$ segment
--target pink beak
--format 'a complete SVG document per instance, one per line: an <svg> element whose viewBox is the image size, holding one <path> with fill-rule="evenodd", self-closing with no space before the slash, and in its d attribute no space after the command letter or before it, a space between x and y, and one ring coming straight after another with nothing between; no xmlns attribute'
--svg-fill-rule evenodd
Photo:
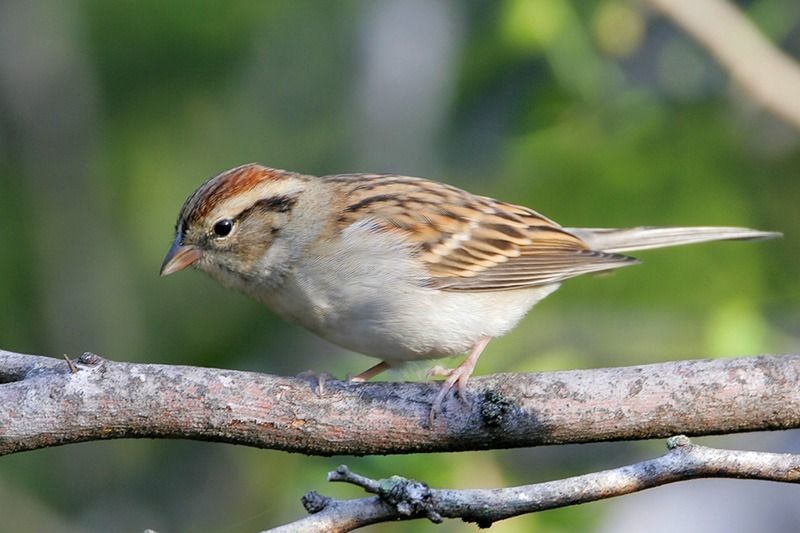
<svg viewBox="0 0 800 533"><path fill-rule="evenodd" d="M160 271L160 276L166 276L182 270L196 263L203 255L201 250L191 245L182 245L180 236L178 236L166 255L162 263Z"/></svg>

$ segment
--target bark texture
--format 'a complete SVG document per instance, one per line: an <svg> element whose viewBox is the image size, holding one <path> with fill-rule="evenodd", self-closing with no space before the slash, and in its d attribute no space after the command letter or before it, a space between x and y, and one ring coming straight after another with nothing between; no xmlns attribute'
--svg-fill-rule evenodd
<svg viewBox="0 0 800 533"><path fill-rule="evenodd" d="M800 355L768 356L732 359L682 361L630 367L522 374L499 374L471 379L468 389L469 406L450 396L432 427L428 422L429 409L439 386L435 383L355 383L328 381L319 395L316 379L289 378L248 372L180 366L118 363L87 353L73 362L51 358L0 351L0 455L69 443L112 438L179 438L225 442L318 455L361 455L492 449L566 443L658 438L680 434L701 435L800 427Z"/></svg>

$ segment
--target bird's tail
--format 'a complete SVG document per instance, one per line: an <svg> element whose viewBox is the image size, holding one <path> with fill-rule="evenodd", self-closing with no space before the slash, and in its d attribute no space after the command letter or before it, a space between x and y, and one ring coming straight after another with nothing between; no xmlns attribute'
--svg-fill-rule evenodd
<svg viewBox="0 0 800 533"><path fill-rule="evenodd" d="M584 240L592 249L610 253L618 253L720 240L747 240L776 238L783 235L778 232L770 232L738 227L636 227L625 229L591 228L564 228L569 232Z"/></svg>

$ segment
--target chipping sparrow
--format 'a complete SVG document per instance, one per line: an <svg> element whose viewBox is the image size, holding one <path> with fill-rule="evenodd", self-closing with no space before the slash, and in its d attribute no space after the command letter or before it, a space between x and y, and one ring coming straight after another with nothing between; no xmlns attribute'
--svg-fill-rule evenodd
<svg viewBox="0 0 800 533"><path fill-rule="evenodd" d="M510 331L532 306L557 289L563 280L583 274L611 270L639 262L619 252L717 240L767 238L781 234L741 228L715 227L603 229L564 228L533 210L465 192L454 187L424 179L394 175L358 174L315 177L249 164L226 171L202 184L184 203L177 222L175 239L161 267L164 276L194 265L224 285L238 289L270 307L284 319L299 324L339 346L383 360L353 379L364 380L405 361L441 358L469 351L467 358L456 369L433 368L432 373L447 376L430 411L434 417L450 389L457 384L460 397L482 351L491 339Z"/></svg>

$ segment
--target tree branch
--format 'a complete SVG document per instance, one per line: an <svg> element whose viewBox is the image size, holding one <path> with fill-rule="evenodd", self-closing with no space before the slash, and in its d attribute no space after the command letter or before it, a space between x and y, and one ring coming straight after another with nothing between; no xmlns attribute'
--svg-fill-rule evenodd
<svg viewBox="0 0 800 533"><path fill-rule="evenodd" d="M219 369L114 362L86 353L70 365L64 360L0 351L0 455L69 443L112 438L182 438L225 442L318 455L356 455L492 449L551 444L656 438L678 434L699 435L800 427L800 355L768 356L735 359L683 361L631 367L522 374L499 374L471 379L468 389L469 407L451 397L433 427L428 426L428 411L439 386L434 383L368 383L328 382L321 397L316 391L317 381Z"/></svg>
<svg viewBox="0 0 800 533"><path fill-rule="evenodd" d="M311 516L268 531L282 533L310 531L345 532L379 522L425 518L437 523L446 518L457 518L486 527L497 521L524 514L619 496L679 481L708 477L753 479L800 483L800 455L724 450L695 445L684 436L670 438L667 443L668 452L661 457L614 469L553 481L511 488L462 490L432 489L423 483L396 476L380 481L354 474L345 465L328 474L328 480L354 484L377 496L352 500L339 501L311 492L302 499Z"/></svg>
<svg viewBox="0 0 800 533"><path fill-rule="evenodd" d="M800 127L800 68L794 60L767 39L759 30L733 2L725 0L648 0L654 8L670 18L705 48L753 98L757 103L796 127Z"/></svg>

